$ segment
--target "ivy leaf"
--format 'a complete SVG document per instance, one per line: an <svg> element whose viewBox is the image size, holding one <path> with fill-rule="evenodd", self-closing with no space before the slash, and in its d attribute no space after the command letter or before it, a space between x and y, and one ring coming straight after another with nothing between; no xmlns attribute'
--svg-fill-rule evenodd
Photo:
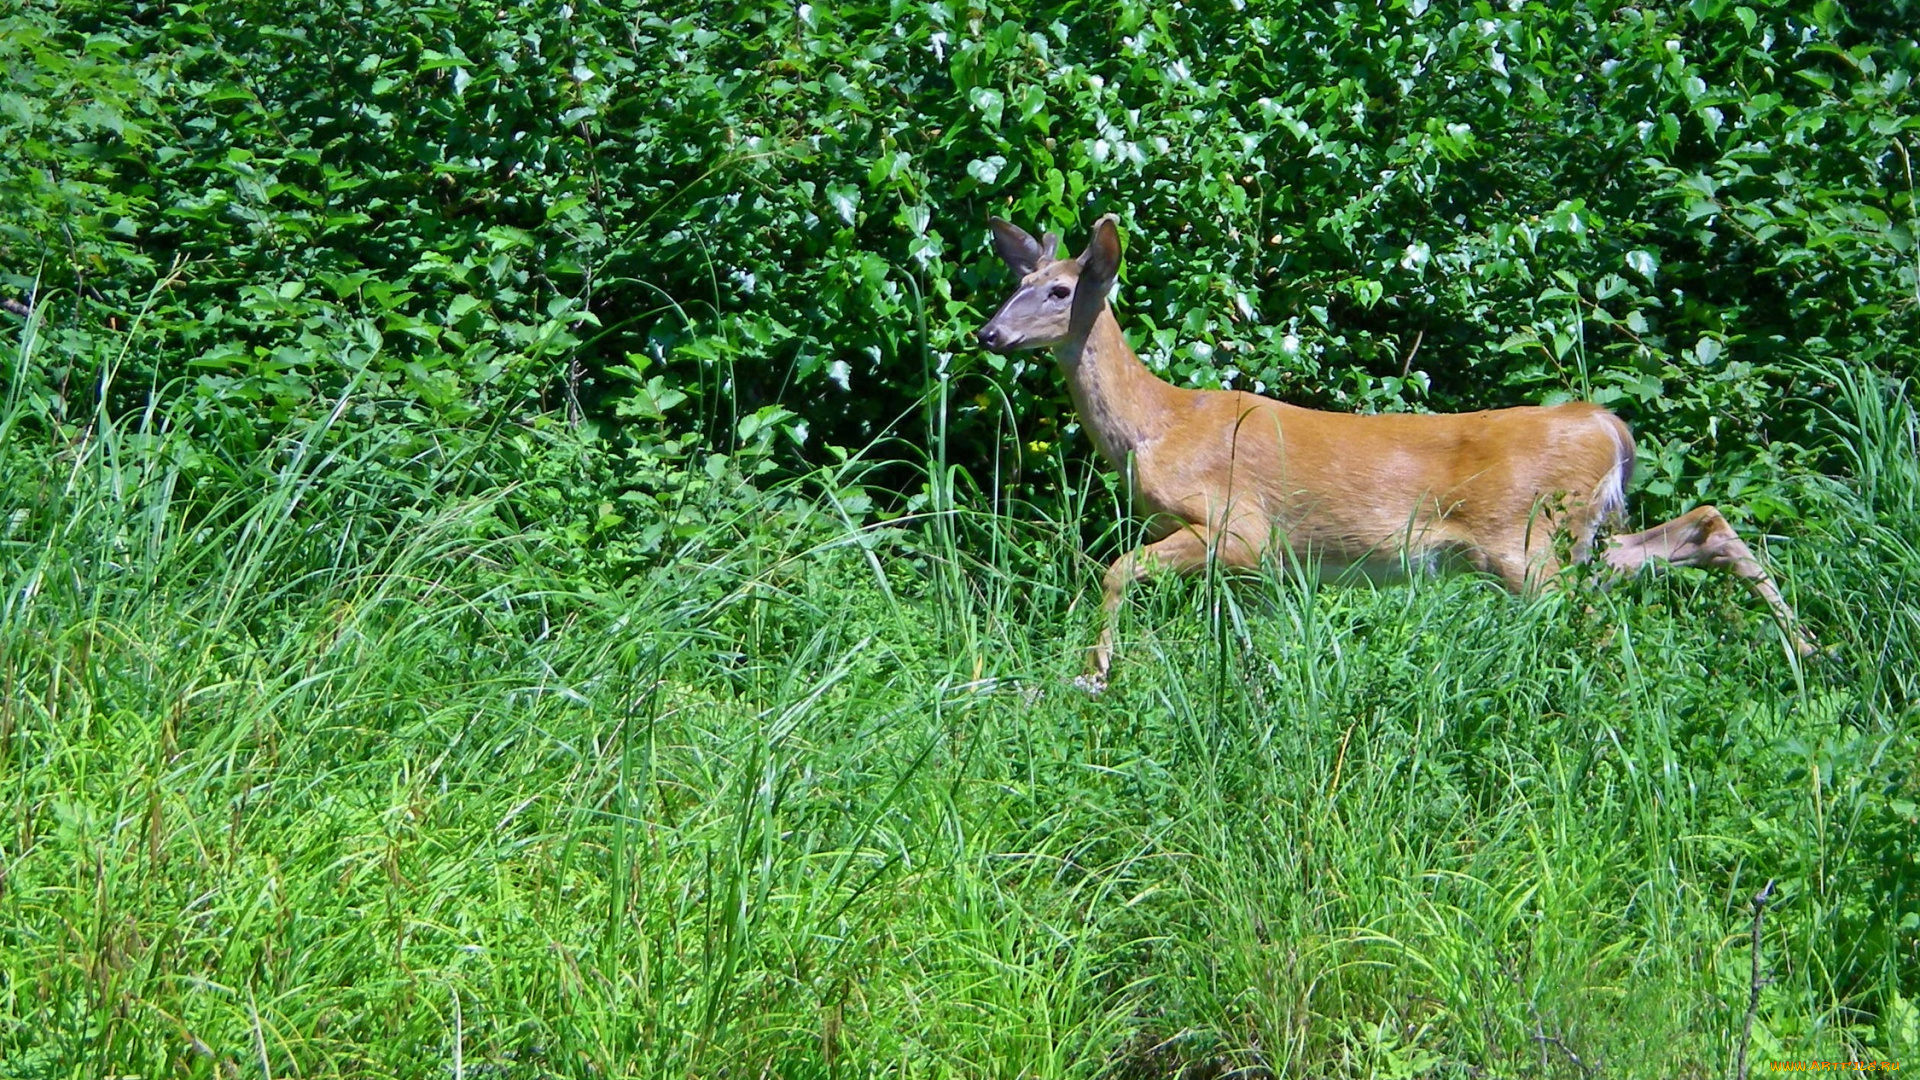
<svg viewBox="0 0 1920 1080"><path fill-rule="evenodd" d="M967 173L985 187L992 185L1006 164L1006 158L996 154L984 159L975 159L967 165Z"/></svg>
<svg viewBox="0 0 1920 1080"><path fill-rule="evenodd" d="M1006 98L999 91L985 87L973 87L968 94L969 100L976 111L981 112L987 128L996 129L1000 126Z"/></svg>
<svg viewBox="0 0 1920 1080"><path fill-rule="evenodd" d="M855 225L860 196L859 190L852 184L830 185L826 188L826 197L831 208L847 225Z"/></svg>

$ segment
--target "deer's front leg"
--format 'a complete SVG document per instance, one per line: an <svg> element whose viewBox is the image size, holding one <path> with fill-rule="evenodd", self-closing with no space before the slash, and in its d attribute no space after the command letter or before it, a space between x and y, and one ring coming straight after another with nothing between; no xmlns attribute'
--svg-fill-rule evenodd
<svg viewBox="0 0 1920 1080"><path fill-rule="evenodd" d="M1126 588L1136 581L1164 571L1188 576L1205 569L1211 552L1227 565L1250 566L1258 564L1259 548L1232 532L1221 534L1225 539L1215 550L1213 532L1189 523L1169 536L1120 557L1109 567L1103 582L1103 627L1098 643L1089 649L1086 671L1075 683L1097 695L1107 684L1111 665L1114 631Z"/></svg>

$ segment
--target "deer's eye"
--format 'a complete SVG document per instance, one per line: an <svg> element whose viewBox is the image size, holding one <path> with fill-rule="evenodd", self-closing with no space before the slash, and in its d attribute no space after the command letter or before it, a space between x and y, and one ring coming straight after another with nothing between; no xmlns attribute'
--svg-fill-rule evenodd
<svg viewBox="0 0 1920 1080"><path fill-rule="evenodd" d="M1071 295L1071 291L1069 287L1063 284L1055 284L1049 290L1048 294L1052 299L1059 300L1067 299Z"/></svg>

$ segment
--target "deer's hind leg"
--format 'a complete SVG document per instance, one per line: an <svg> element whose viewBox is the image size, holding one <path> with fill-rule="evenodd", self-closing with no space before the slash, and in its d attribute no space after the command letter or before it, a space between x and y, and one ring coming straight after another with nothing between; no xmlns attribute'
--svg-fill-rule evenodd
<svg viewBox="0 0 1920 1080"><path fill-rule="evenodd" d="M1676 519L1644 531L1610 538L1599 556L1613 570L1631 574L1653 561L1728 571L1740 577L1749 589L1767 604L1795 652L1804 657L1813 655L1817 647L1804 631L1769 574L1717 509L1711 505L1699 507Z"/></svg>
<svg viewBox="0 0 1920 1080"><path fill-rule="evenodd" d="M1539 499L1521 527L1492 531L1491 535L1462 545L1472 566L1483 572L1497 576L1510 592L1528 597L1559 586L1559 575L1567 565L1587 562L1592 556L1599 530L1619 512L1618 506L1600 499L1574 500L1559 496Z"/></svg>
<svg viewBox="0 0 1920 1080"><path fill-rule="evenodd" d="M1497 577L1508 591L1516 595L1527 596L1537 594L1543 586L1551 583L1560 568L1560 562L1542 530L1536 526L1503 534L1459 540L1452 546L1474 570Z"/></svg>

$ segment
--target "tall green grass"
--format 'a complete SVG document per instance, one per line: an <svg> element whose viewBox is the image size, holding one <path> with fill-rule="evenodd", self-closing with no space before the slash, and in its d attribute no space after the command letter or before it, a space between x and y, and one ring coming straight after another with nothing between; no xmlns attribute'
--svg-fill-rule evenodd
<svg viewBox="0 0 1920 1080"><path fill-rule="evenodd" d="M1853 463L1849 482L1808 486L1805 530L1771 547L1772 562L1832 655L1795 667L1763 613L1726 581L1686 572L1518 601L1472 577L1383 589L1315 587L1292 576L1149 584L1128 607L1115 689L1095 701L1066 686L1096 628L1092 571L1071 525L1003 505L930 459L924 513L881 529L804 527L750 505L711 506L712 528L654 571L606 585L561 570L581 554L506 511L511 485L442 496L397 481L377 432L318 422L232 461L179 433L165 393L144 414L97 414L76 441L54 440L17 399L0 428L0 1074L51 1076L1712 1076L1730 1070L1751 995L1750 897L1771 879L1751 1059L1911 1059L1920 1030L1920 874L1914 859L1920 476L1907 390L1834 371L1833 437ZM11 364L35 363L32 334L14 342Z"/></svg>

